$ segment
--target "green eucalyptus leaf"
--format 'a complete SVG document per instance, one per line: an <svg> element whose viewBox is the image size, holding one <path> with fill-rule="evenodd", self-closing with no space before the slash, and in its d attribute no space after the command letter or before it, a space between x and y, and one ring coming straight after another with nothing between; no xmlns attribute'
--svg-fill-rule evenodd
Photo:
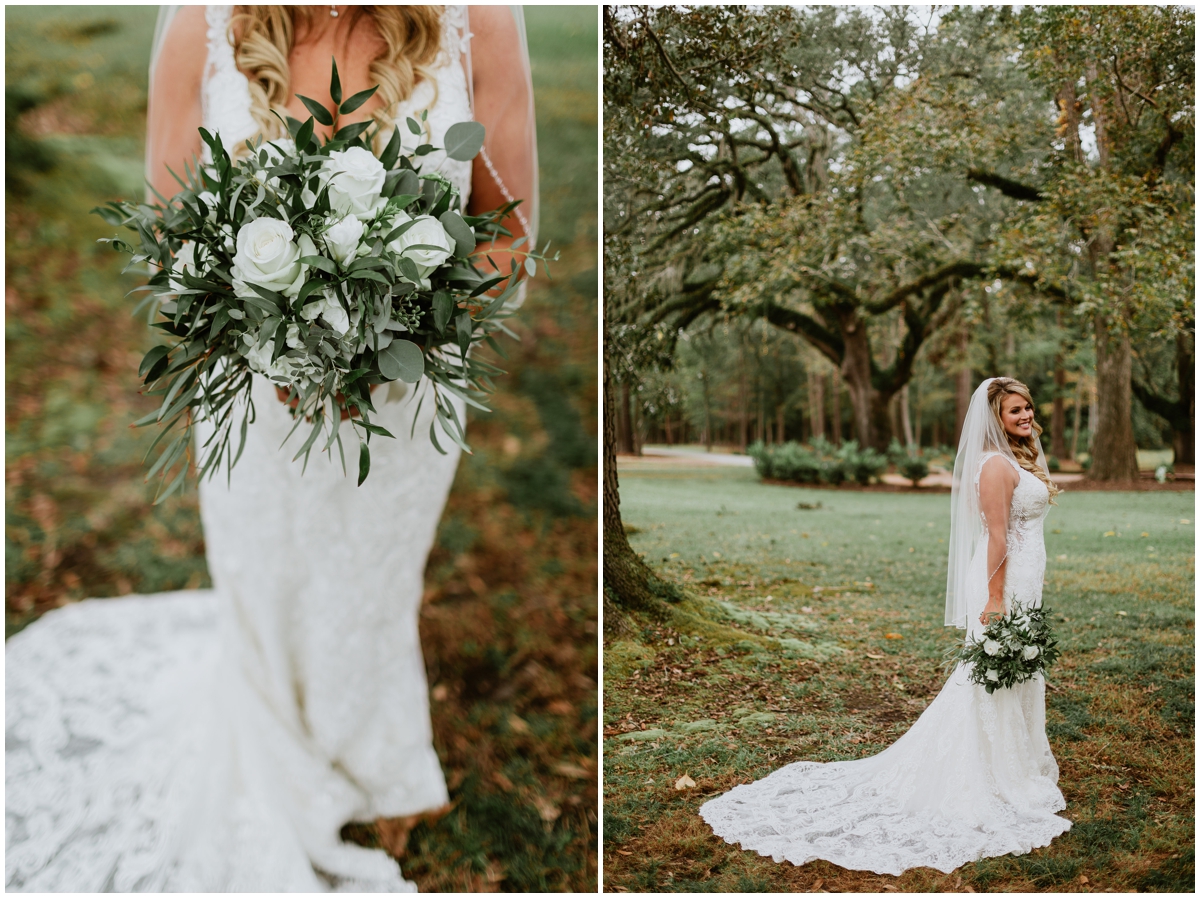
<svg viewBox="0 0 1200 898"><path fill-rule="evenodd" d="M457 211L446 211L438 218L448 234L454 241L455 245L454 257L459 258L466 258L475 248L476 242L474 234Z"/></svg>
<svg viewBox="0 0 1200 898"><path fill-rule="evenodd" d="M486 132L484 126L477 122L461 122L451 126L447 131L444 138L445 151L450 158L459 161L470 161L477 155L482 148Z"/></svg>
<svg viewBox="0 0 1200 898"><path fill-rule="evenodd" d="M432 297L432 306L435 328L440 333L444 332L454 311L454 302L450 294L444 291L437 291Z"/></svg>
<svg viewBox="0 0 1200 898"><path fill-rule="evenodd" d="M424 357L420 347L408 340L397 339L378 354L378 364L381 374L389 380L398 380L408 383L418 383L424 372Z"/></svg>

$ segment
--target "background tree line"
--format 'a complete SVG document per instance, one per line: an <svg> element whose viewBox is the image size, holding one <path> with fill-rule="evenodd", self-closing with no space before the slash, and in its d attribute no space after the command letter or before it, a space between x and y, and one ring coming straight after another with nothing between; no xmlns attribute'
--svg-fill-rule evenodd
<svg viewBox="0 0 1200 898"><path fill-rule="evenodd" d="M1180 7L961 7L917 13L904 8L606 7L604 13L606 512L619 525L613 451L637 449L638 439L689 439L732 444L824 434L883 449L894 437L910 444L953 443L974 383L991 374L1012 374L1030 383L1042 408L1047 454L1064 461L1087 450L1093 479L1136 479L1136 448L1172 444L1177 466L1194 463L1194 17Z"/></svg>

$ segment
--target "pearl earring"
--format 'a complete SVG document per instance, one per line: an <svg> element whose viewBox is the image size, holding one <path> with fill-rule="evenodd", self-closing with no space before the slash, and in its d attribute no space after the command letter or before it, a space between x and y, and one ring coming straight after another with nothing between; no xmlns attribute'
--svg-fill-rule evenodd
<svg viewBox="0 0 1200 898"><path fill-rule="evenodd" d="M336 6L331 6L331 10L330 13L331 17L338 17L339 14Z"/></svg>

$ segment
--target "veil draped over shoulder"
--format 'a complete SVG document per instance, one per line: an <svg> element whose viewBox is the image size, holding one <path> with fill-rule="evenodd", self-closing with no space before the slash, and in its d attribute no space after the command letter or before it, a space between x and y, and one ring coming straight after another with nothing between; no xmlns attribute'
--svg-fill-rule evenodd
<svg viewBox="0 0 1200 898"><path fill-rule="evenodd" d="M486 134L480 160L506 200L523 199L515 214L529 238L530 245L536 244L539 214L537 142L531 74L523 11L520 5L507 6L511 16L517 45L515 54L507 44L492 46L472 40L469 6L462 50L462 56L473 117L485 127ZM518 60L520 68L502 79L489 79L486 102L477 105L473 73L477 63L495 53L504 53L507 65ZM159 8L151 54L149 82L153 90L155 68L170 25L180 5L164 5Z"/></svg>
<svg viewBox="0 0 1200 898"><path fill-rule="evenodd" d="M972 396L964 423L955 461L951 497L951 523L946 594L945 625L965 629L967 625L967 615L973 599L980 600L987 587L985 580L975 580L971 563L983 535L978 486L982 463L988 454L999 454L1018 464L1007 438L988 401L988 387L995 378L988 378L981 383ZM1045 468L1045 459L1039 443L1038 464Z"/></svg>

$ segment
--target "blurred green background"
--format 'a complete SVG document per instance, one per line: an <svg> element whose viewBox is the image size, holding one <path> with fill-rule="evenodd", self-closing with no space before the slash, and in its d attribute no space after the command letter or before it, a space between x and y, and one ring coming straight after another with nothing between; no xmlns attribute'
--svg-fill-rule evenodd
<svg viewBox="0 0 1200 898"><path fill-rule="evenodd" d="M541 179L541 236L563 252L550 281L537 280L518 321L521 343L510 343L492 414L469 424L474 455L463 459L429 564L422 631L434 702L435 738L451 787L454 811L439 822L418 826L400 862L423 890L594 890L596 871L596 623L597 13L594 7L530 7L526 16L537 109ZM139 279L121 275L122 258L95 241L114 232L88 210L108 199L142 196L147 67L155 7L6 7L6 633L10 635L53 607L79 599L209 586L195 490L154 509L141 460L154 432L128 426L155 405L138 394L137 364L152 339L126 295ZM370 844L378 842L373 827L353 827L346 836Z"/></svg>

